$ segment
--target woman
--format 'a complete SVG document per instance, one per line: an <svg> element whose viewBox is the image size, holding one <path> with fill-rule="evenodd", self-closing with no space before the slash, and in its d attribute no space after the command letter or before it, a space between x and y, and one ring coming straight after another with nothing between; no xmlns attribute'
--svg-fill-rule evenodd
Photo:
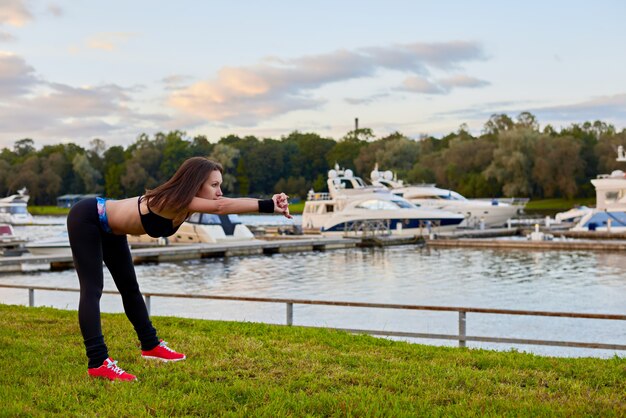
<svg viewBox="0 0 626 418"><path fill-rule="evenodd" d="M108 354L101 328L99 304L103 288L103 274L102 261L106 264L122 297L125 313L134 327L141 344L143 358L165 361L185 360L186 356L171 349L159 338L149 318L146 306L138 285L126 236L147 234L153 237L166 237L174 234L185 219L192 213L232 214L254 212L281 213L290 219L286 194L275 194L272 199L262 200L247 198L224 198L221 189L223 168L220 164L201 157L194 157L185 161L170 180L142 196L119 200L106 200L102 198L84 199L73 206L67 220L68 231L75 267L80 281L79 323L89 361L88 372L89 376L106 378L112 380L136 380L135 376L122 370Z"/></svg>

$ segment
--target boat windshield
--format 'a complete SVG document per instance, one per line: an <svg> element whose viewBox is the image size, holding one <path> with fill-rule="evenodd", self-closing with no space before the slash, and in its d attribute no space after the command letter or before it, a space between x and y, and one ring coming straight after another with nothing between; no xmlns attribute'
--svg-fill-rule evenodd
<svg viewBox="0 0 626 418"><path fill-rule="evenodd" d="M222 225L218 215L202 213L194 213L188 218L187 222L196 224L211 225Z"/></svg>
<svg viewBox="0 0 626 418"><path fill-rule="evenodd" d="M195 224L210 225L222 225L219 215L203 213L194 213L188 218L187 222ZM238 224L242 224L242 223L238 215L234 214L230 214L225 216L227 216L231 224L235 225Z"/></svg>
<svg viewBox="0 0 626 418"><path fill-rule="evenodd" d="M449 193L448 193L444 195L440 195L440 196L442 199L451 200L466 201L467 199L465 197L458 193L450 190Z"/></svg>
<svg viewBox="0 0 626 418"><path fill-rule="evenodd" d="M415 205L405 200L393 200L392 202L398 206L399 207L405 209L410 209L414 208Z"/></svg>
<svg viewBox="0 0 626 418"><path fill-rule="evenodd" d="M372 199L371 200L367 200L360 203L355 207L357 208L371 210L396 210L402 207L397 204L397 202L402 202L400 203L405 204L405 202L399 201L393 201Z"/></svg>
<svg viewBox="0 0 626 418"><path fill-rule="evenodd" d="M26 214L28 213L26 205L25 204L23 205L16 205L6 206L0 207L0 213L21 214Z"/></svg>

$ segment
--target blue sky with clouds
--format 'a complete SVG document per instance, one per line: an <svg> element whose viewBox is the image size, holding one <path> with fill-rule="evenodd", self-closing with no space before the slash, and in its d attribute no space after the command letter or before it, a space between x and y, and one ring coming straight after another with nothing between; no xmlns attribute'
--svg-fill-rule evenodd
<svg viewBox="0 0 626 418"><path fill-rule="evenodd" d="M357 116L361 127L370 127L378 137L397 130L415 139L422 134L445 135L465 123L477 134L491 114L530 111L537 116L542 126L549 123L558 128L576 122L599 119L626 128L626 33L623 29L626 3L622 1L528 1L523 3L487 1L339 1L294 2L158 1L0 0L0 147L12 146L16 139L32 137L38 146L67 140L84 145L97 136L110 145L132 143L139 134L177 129L216 140L228 134L280 137L294 130L318 132L338 139L353 127Z"/></svg>

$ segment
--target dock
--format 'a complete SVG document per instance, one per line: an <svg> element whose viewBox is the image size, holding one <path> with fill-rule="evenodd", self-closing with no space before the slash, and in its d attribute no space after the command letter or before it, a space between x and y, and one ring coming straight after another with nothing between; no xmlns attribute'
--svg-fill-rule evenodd
<svg viewBox="0 0 626 418"><path fill-rule="evenodd" d="M534 241L521 239L517 240L472 239L470 238L461 238L459 239L431 239L427 240L427 246L437 248L458 248L462 247L477 248L504 249L554 250L587 251L626 251L626 241L608 241L586 240L564 240Z"/></svg>
<svg viewBox="0 0 626 418"><path fill-rule="evenodd" d="M318 251L356 247L359 243L359 239L337 238L328 238L320 236L316 237L281 239L240 241L211 244L175 245L130 249L135 264L156 263L211 258L254 255L269 255L279 253ZM0 257L0 272L21 272L37 270L48 270L55 271L73 268L73 261L69 248L65 254L46 256L40 256L26 255L10 257Z"/></svg>

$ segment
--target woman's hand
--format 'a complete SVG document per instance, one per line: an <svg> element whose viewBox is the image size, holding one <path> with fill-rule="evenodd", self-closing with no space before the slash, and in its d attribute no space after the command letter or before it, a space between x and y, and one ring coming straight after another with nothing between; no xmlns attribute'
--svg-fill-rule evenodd
<svg viewBox="0 0 626 418"><path fill-rule="evenodd" d="M279 213L283 214L286 218L293 219L289 212L289 208L288 197L286 194L282 193L280 194L276 194L271 197L274 202L274 209L275 213Z"/></svg>

